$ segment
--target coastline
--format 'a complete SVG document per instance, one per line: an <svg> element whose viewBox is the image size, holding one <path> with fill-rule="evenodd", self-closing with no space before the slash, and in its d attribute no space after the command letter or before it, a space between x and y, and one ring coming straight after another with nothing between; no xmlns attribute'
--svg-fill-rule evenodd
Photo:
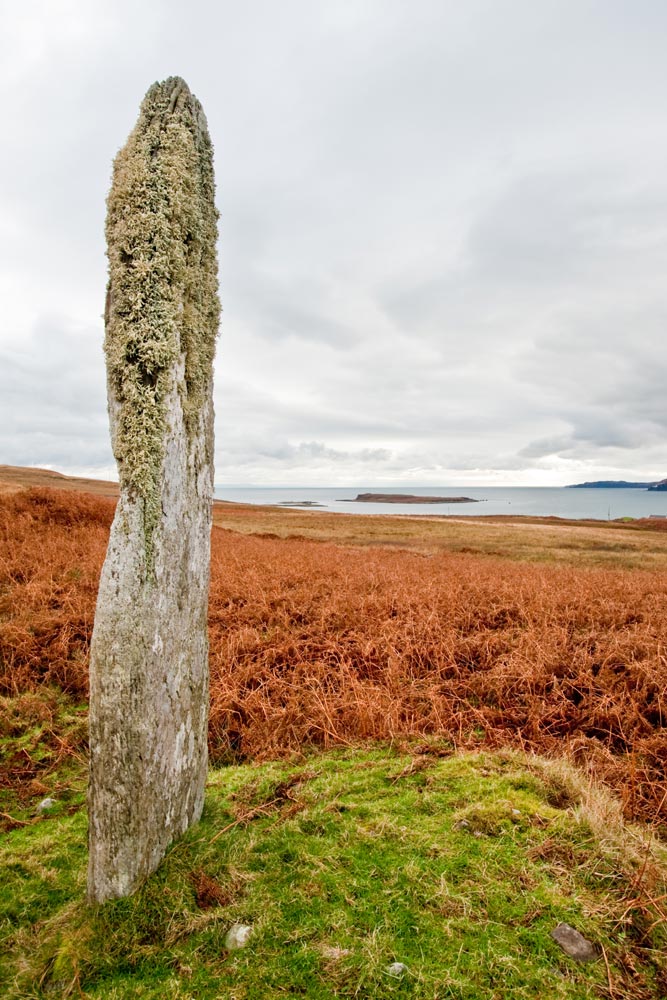
<svg viewBox="0 0 667 1000"><path fill-rule="evenodd" d="M658 528L660 521L667 518L667 493L635 489L573 489L566 487L508 487L466 488L466 495L474 504L456 502L453 496L443 501L443 488L418 488L421 495L427 496L428 511L419 503L410 502L409 495L415 496L415 488L392 488L390 493L397 498L390 504L373 501L359 501L353 498L369 490L356 487L232 487L216 485L214 496L214 509L228 509L233 506L254 509L276 508L286 515L305 513L320 517L335 513L338 518L353 514L368 517L451 520L456 519L465 521L494 520L505 522L539 521L548 524L566 523L619 524L625 518L655 522L650 526ZM48 469L0 465L0 493L9 493L29 487L47 487L63 490L78 490L112 498L118 496L118 484L112 481L65 475ZM482 513L479 505L484 500Z"/></svg>

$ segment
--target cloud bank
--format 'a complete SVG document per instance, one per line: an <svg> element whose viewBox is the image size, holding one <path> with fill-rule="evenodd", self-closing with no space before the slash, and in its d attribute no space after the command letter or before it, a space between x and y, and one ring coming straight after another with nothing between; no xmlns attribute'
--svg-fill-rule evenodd
<svg viewBox="0 0 667 1000"><path fill-rule="evenodd" d="M142 96L153 80L182 74L205 106L216 149L223 317L216 376L217 483L328 484L558 484L592 478L661 478L667 475L664 330L667 317L667 63L667 6L650 0L551 0L444 4L437 0L301 0L193 3L185 22L175 2L35 2L0 14L0 77L6 94L5 153L0 164L0 461L103 475L114 474L106 418L101 317L105 287L104 204L113 157L133 126Z"/></svg>

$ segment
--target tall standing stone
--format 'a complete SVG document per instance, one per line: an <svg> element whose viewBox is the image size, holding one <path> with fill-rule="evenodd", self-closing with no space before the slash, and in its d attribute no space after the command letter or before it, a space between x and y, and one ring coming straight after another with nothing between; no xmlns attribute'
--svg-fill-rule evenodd
<svg viewBox="0 0 667 1000"><path fill-rule="evenodd" d="M109 278L105 317L108 402L112 441L120 478L120 496L100 582L90 663L89 898L94 901L127 895L156 868L170 842L201 816L207 767L208 665L207 621L213 458L212 368L219 317L212 149L203 109L181 78L170 78L147 91L136 126L115 161L107 215Z"/></svg>

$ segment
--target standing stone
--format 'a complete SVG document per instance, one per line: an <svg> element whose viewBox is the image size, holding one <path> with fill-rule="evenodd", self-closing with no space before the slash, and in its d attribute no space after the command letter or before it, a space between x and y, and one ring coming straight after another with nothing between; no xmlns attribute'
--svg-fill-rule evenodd
<svg viewBox="0 0 667 1000"><path fill-rule="evenodd" d="M106 225L110 271L105 316L108 404L112 441L120 479L120 495L99 588L90 662L89 899L97 902L130 894L159 863L168 845L201 816L207 767L208 665L207 620L213 468L212 368L219 318L216 248L217 225L211 145L203 109L181 78L170 78L147 91L136 126L115 161Z"/></svg>

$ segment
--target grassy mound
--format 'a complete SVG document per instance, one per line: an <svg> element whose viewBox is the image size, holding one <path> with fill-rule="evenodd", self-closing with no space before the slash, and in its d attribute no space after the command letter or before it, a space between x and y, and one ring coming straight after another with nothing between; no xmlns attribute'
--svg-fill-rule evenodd
<svg viewBox="0 0 667 1000"><path fill-rule="evenodd" d="M82 795L70 770L63 803L14 825L4 836L0 856L0 995L10 998L81 996L97 1000L152 998L156 1000L363 997L475 998L660 998L667 994L666 932L660 909L667 868L661 851L622 823L617 803L586 785L566 766L511 752L453 755L436 742L395 750L348 749L290 761L228 767L212 771L203 820L172 848L161 867L132 898L93 908L85 904L86 818ZM580 965L559 949L550 932L563 920L596 945L598 959ZM226 945L228 931L236 922L253 928L246 946L232 951Z"/></svg>

